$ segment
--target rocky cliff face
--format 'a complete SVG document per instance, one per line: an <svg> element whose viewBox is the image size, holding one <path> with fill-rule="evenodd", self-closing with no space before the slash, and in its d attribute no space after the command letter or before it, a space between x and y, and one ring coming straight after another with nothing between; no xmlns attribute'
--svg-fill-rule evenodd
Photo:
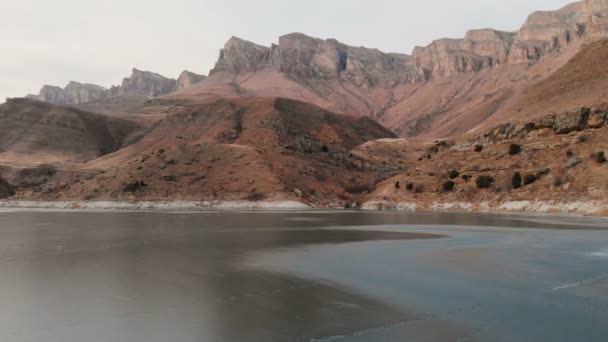
<svg viewBox="0 0 608 342"><path fill-rule="evenodd" d="M535 63L546 54L556 51L585 35L608 35L608 0L586 0L568 5L557 11L536 12L530 15L519 31L507 32L490 29L470 30L463 39L439 39L424 47L416 47L411 55L384 53L374 49L348 46L332 39L323 40L296 33L280 37L278 45L265 47L234 37L227 42L212 73L221 71L235 73L253 72L270 67L293 77L301 79L350 79L356 85L364 87L389 83L411 83L451 77L461 73L478 72L502 64Z"/></svg>
<svg viewBox="0 0 608 342"><path fill-rule="evenodd" d="M411 62L411 57L403 54L388 54L375 49L347 46L334 39L324 40L307 36L300 33L292 33L279 38L279 43L270 47L265 47L234 37L230 39L220 53L219 59L211 73L226 72L237 74L260 71L265 68L273 68L291 77L298 79L331 80L344 77L361 86L369 86L383 82L414 81L411 77L414 72Z"/></svg>
<svg viewBox="0 0 608 342"><path fill-rule="evenodd" d="M206 78L206 76L197 74L186 70L184 70L180 75L177 81L179 90L180 89L182 89L190 87L195 84L200 82Z"/></svg>
<svg viewBox="0 0 608 342"><path fill-rule="evenodd" d="M109 89L97 85L89 84L84 84L72 81L64 88L55 86L45 85L41 90L38 95L28 95L27 98L55 104L77 104L84 103L100 99L124 95L141 95L151 97L155 97L168 94L182 88L188 87L201 81L205 76L195 74L185 70L180 76L179 80L171 79L155 73L147 71L142 71L134 68L130 77L124 78L120 86L113 86Z"/></svg>
<svg viewBox="0 0 608 342"><path fill-rule="evenodd" d="M177 81L174 79L170 79L158 74L147 71L141 71L134 68L130 77L124 78L121 87L117 88L120 95L127 94L138 94L151 97L155 97L167 94L177 90Z"/></svg>

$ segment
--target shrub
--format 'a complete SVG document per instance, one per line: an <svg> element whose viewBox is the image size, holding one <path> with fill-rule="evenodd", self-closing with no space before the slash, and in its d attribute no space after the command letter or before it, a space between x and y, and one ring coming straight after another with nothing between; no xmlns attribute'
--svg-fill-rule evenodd
<svg viewBox="0 0 608 342"><path fill-rule="evenodd" d="M476 184L478 188L482 189L489 188L495 183L495 179L493 177L489 176L479 176L476 181Z"/></svg>
<svg viewBox="0 0 608 342"><path fill-rule="evenodd" d="M524 177L523 181L523 185L528 185L533 183L536 182L537 178L536 175L530 174L526 174Z"/></svg>
<svg viewBox="0 0 608 342"><path fill-rule="evenodd" d="M395 186L396 189L400 189L401 185L400 187L400 183L401 182L397 181L394 186Z"/></svg>
<svg viewBox="0 0 608 342"><path fill-rule="evenodd" d="M56 174L57 171L55 167L51 165L47 164L43 164L33 168L27 168L23 169L19 172L20 177L50 177Z"/></svg>
<svg viewBox="0 0 608 342"><path fill-rule="evenodd" d="M329 152L329 148L325 145L322 145L321 150L323 153L327 153Z"/></svg>
<svg viewBox="0 0 608 342"><path fill-rule="evenodd" d="M604 151L600 151L592 154L592 159L596 161L598 163L604 163L607 161L606 158Z"/></svg>
<svg viewBox="0 0 608 342"><path fill-rule="evenodd" d="M264 193L258 192L252 192L254 193L250 193L247 197L247 200L250 201L254 202L263 200L267 197L266 196Z"/></svg>
<svg viewBox="0 0 608 342"><path fill-rule="evenodd" d="M511 144L509 148L509 152L507 152L511 155L515 155L520 153L522 149L521 146L522 145L515 144Z"/></svg>
<svg viewBox="0 0 608 342"><path fill-rule="evenodd" d="M410 183L406 184L406 189L409 191L413 191L414 187L414 184L413 183Z"/></svg>
<svg viewBox="0 0 608 342"><path fill-rule="evenodd" d="M5 180L2 178L0 178L0 198L4 198L9 197L15 195L15 192L11 185Z"/></svg>
<svg viewBox="0 0 608 342"><path fill-rule="evenodd" d="M448 176L450 179L454 179L458 177L459 177L460 173L456 170L451 170L450 172L449 170Z"/></svg>
<svg viewBox="0 0 608 342"><path fill-rule="evenodd" d="M446 181L442 186L442 192L451 192L453 191L455 186L455 182L451 181Z"/></svg>
<svg viewBox="0 0 608 342"><path fill-rule="evenodd" d="M464 175L463 174L462 179L468 182L472 177L471 175Z"/></svg>
<svg viewBox="0 0 608 342"><path fill-rule="evenodd" d="M520 173L518 172L516 172L513 176L512 181L512 185L513 189L517 189L521 187L522 185L522 177Z"/></svg>
<svg viewBox="0 0 608 342"><path fill-rule="evenodd" d="M474 149L475 152L482 152L484 148L484 146L482 145L476 145Z"/></svg>
<svg viewBox="0 0 608 342"><path fill-rule="evenodd" d="M123 188L123 192L135 193L136 192L147 186L147 184L143 181L135 181L130 183L129 183Z"/></svg>
<svg viewBox="0 0 608 342"><path fill-rule="evenodd" d="M563 185L563 182L561 178L558 177L553 180L553 186L558 187Z"/></svg>

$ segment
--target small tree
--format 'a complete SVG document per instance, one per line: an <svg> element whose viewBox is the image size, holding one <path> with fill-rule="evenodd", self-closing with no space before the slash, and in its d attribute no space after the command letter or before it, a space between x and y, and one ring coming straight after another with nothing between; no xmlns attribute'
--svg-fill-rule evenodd
<svg viewBox="0 0 608 342"><path fill-rule="evenodd" d="M522 185L522 177L520 173L518 172L516 172L513 176L512 181L512 185L513 189L517 189L521 187Z"/></svg>
<svg viewBox="0 0 608 342"><path fill-rule="evenodd" d="M482 152L484 148L484 146L482 145L476 145L474 149L475 152Z"/></svg>
<svg viewBox="0 0 608 342"><path fill-rule="evenodd" d="M442 187L442 192L451 192L453 191L455 186L455 182L452 181L448 181L444 183Z"/></svg>
<svg viewBox="0 0 608 342"><path fill-rule="evenodd" d="M489 176L479 176L476 181L476 184L479 189L484 189L489 188L495 183L495 179L493 177Z"/></svg>
<svg viewBox="0 0 608 342"><path fill-rule="evenodd" d="M454 179L458 177L459 177L460 173L456 170L452 170L450 171L449 171L448 175L450 179Z"/></svg>
<svg viewBox="0 0 608 342"><path fill-rule="evenodd" d="M537 178L535 175L531 174L526 174L524 177L523 183L524 185L528 185L533 183L536 182Z"/></svg>
<svg viewBox="0 0 608 342"><path fill-rule="evenodd" d="M509 148L509 154L511 155L515 155L520 153L522 149L521 146L522 145L515 144L511 144Z"/></svg>

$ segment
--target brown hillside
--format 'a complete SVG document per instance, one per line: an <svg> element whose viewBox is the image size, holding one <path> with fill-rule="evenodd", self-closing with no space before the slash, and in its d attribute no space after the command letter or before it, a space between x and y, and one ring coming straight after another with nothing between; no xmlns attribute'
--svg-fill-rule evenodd
<svg viewBox="0 0 608 342"><path fill-rule="evenodd" d="M592 107L608 101L608 40L601 40L587 45L573 58L566 64L549 77L533 86L511 109L509 115L511 120L537 118L545 115L583 106Z"/></svg>
<svg viewBox="0 0 608 342"><path fill-rule="evenodd" d="M0 106L0 162L9 164L24 165L47 163L77 163L94 159L103 155L116 151L125 145L139 129L139 125L131 121L96 114L71 107L50 104L33 100L21 99L13 99Z"/></svg>
<svg viewBox="0 0 608 342"><path fill-rule="evenodd" d="M292 100L266 98L260 99L222 100L209 104L186 104L179 107L181 111L156 124L150 132L138 142L112 154L87 163L74 174L57 175L34 193L20 193L24 197L98 200L103 199L172 200L232 200L299 199L315 205L350 205L378 181L393 174L398 168L365 162L350 152L353 148L370 140L395 137L392 133L369 118L338 115L308 104Z"/></svg>

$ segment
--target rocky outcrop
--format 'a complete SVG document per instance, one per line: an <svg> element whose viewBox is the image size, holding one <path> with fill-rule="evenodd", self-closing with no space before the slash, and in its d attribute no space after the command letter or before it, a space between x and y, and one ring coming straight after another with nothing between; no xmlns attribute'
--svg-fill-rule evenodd
<svg viewBox="0 0 608 342"><path fill-rule="evenodd" d="M115 92L119 95L130 94L137 94L151 97L155 97L171 93L177 90L177 81L149 71L141 71L135 68L134 68L130 77L124 78L120 87L113 87L110 92Z"/></svg>
<svg viewBox="0 0 608 342"><path fill-rule="evenodd" d="M383 53L377 50L345 45L333 39L324 40L297 33L281 36L277 45L266 47L234 37L227 42L212 73L223 71L237 74L256 71L270 67L298 79L316 80L339 79L347 78L360 87L400 83L409 83L447 78L463 73L473 73L492 68L501 64L535 63L545 55L560 49L585 35L608 35L608 0L586 0L568 5L556 11L544 11L531 14L518 32L507 32L490 29L470 30L463 39L439 39L424 47L416 47L411 55Z"/></svg>
<svg viewBox="0 0 608 342"><path fill-rule="evenodd" d="M584 130L601 128L608 125L608 105L591 108L581 108L571 111L567 111L557 114L550 115L523 123L507 123L499 125L489 130L486 134L478 136L474 139L480 142L493 144L498 141L513 139L522 139L528 136L529 133L538 130L547 129L552 130L556 135L561 135Z"/></svg>
<svg viewBox="0 0 608 342"><path fill-rule="evenodd" d="M25 98L56 104L79 104L94 101L100 99L124 95L141 95L149 97L156 97L166 95L179 89L188 87L203 80L205 76L200 75L187 71L181 73L179 80L171 79L155 73L147 71L142 71L134 68L130 77L124 78L120 86L113 86L109 89L97 85L89 84L84 84L72 81L64 88L55 86L45 85L41 90L38 95L29 95Z"/></svg>
<svg viewBox="0 0 608 342"><path fill-rule="evenodd" d="M190 87L193 85L202 81L206 78L206 76L197 74L186 70L184 70L180 75L177 81L179 90L180 89L182 89Z"/></svg>
<svg viewBox="0 0 608 342"><path fill-rule="evenodd" d="M270 55L271 49L233 36L220 51L219 57L214 69L209 73L212 74L223 71L238 74L248 72L254 72L260 70L268 64L270 60Z"/></svg>
<svg viewBox="0 0 608 342"><path fill-rule="evenodd" d="M293 33L279 37L279 43L270 47L265 47L234 37L229 40L221 52L215 67L210 73L227 72L237 74L248 72L254 72L267 68L273 68L295 79L330 80L344 78L352 80L357 85L366 87L381 83L411 82L415 80L413 67L410 62L412 57L402 54L388 54L375 49L348 46L333 39L324 40L307 36L300 33Z"/></svg>

